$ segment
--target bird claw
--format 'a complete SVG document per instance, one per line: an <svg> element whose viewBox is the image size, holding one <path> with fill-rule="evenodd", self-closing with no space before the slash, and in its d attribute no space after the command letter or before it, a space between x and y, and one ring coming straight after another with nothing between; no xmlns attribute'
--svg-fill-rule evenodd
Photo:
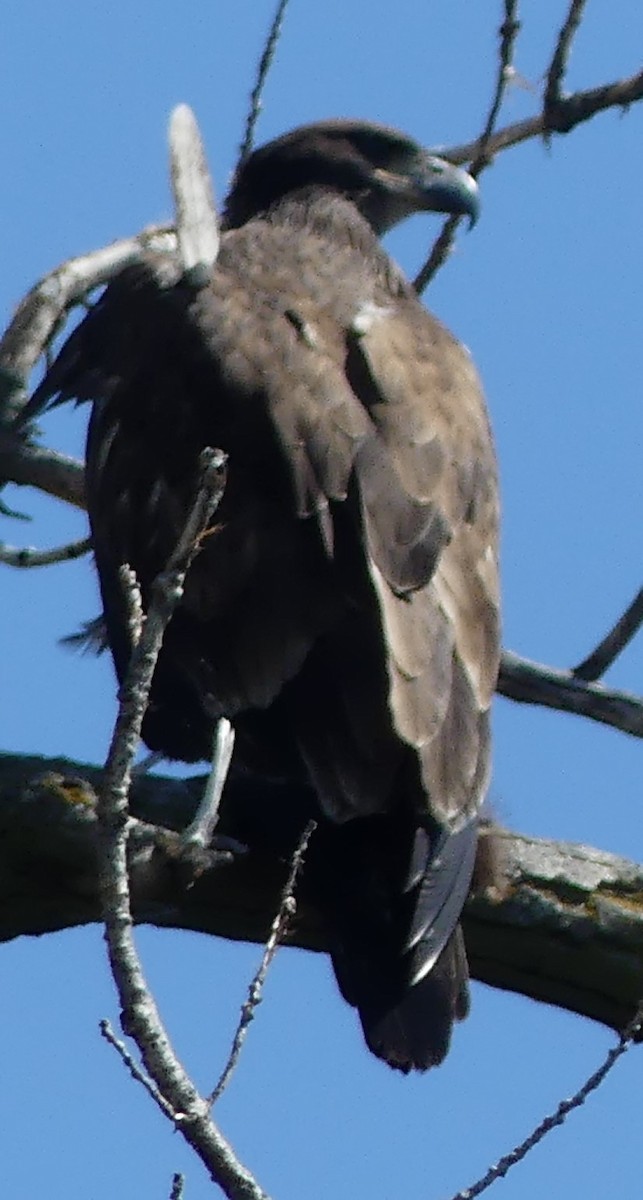
<svg viewBox="0 0 643 1200"><path fill-rule="evenodd" d="M204 875L223 866L231 865L238 857L248 852L248 847L234 838L221 834L215 834L208 845L204 845L201 839L190 837L189 830L180 833L162 829L155 838L157 848L171 865L182 886L188 890Z"/></svg>

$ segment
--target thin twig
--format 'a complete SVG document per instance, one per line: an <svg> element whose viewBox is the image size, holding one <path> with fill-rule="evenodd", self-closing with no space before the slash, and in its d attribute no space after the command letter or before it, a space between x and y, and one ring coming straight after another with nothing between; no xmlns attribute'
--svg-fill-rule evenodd
<svg viewBox="0 0 643 1200"><path fill-rule="evenodd" d="M228 1060L216 1086L208 1099L211 1106L216 1103L227 1086L237 1065L249 1026L254 1017L256 1009L261 1001L263 988L267 974L278 947L283 940L296 910L296 904L294 896L297 880L302 867L310 839L316 828L316 821L310 820L304 829L291 861L289 872L281 894L278 909L272 924L259 967L249 986L247 998L242 1007L239 1021Z"/></svg>
<svg viewBox="0 0 643 1200"><path fill-rule="evenodd" d="M484 168L491 161L488 155L488 147L493 135L507 87L512 77L512 64L515 41L522 25L517 17L518 7L518 0L505 0L505 17L499 31L500 39L499 60L494 94L484 129L480 139L479 148L470 173L477 178Z"/></svg>
<svg viewBox="0 0 643 1200"><path fill-rule="evenodd" d="M238 159L236 170L243 164L253 149L256 127L262 108L262 99L268 75L273 63L279 40L282 32L283 24L289 0L278 0L277 6L258 66L255 83L250 98L250 105Z"/></svg>
<svg viewBox="0 0 643 1200"><path fill-rule="evenodd" d="M427 259L413 281L413 286L418 295L421 295L435 275L445 263L451 252L456 230L461 218L456 215L451 215L445 221L441 231L434 243Z"/></svg>
<svg viewBox="0 0 643 1200"><path fill-rule="evenodd" d="M504 0L505 16L499 31L500 39L499 59L494 92L484 129L478 142L475 160L469 172L477 179L484 169L491 163L493 156L490 152L493 133L510 76L514 44L521 25L517 18L518 0ZM413 286L420 295L451 253L456 231L461 220L460 216L452 215L446 219L426 261L416 277Z"/></svg>
<svg viewBox="0 0 643 1200"><path fill-rule="evenodd" d="M558 106L563 98L561 89L563 80L566 73L573 39L580 25L587 0L571 0L570 6L566 18L560 31L547 75L544 103L545 112L551 112Z"/></svg>
<svg viewBox="0 0 643 1200"><path fill-rule="evenodd" d="M574 1110L582 1106L590 1095L599 1087L618 1061L631 1047L643 1024L643 1002L641 1002L635 1015L621 1035L617 1044L608 1053L600 1066L586 1081L571 1098L563 1101L558 1105L554 1113L547 1115L525 1140L504 1156L494 1165L477 1182L454 1195L450 1200L473 1200L485 1191L500 1178L504 1177L510 1169L525 1158L527 1154L555 1128L563 1124L569 1114Z"/></svg>
<svg viewBox="0 0 643 1200"><path fill-rule="evenodd" d="M179 1173L175 1173L173 1177L170 1196L170 1200L182 1200L184 1192L184 1186L185 1180L183 1175Z"/></svg>
<svg viewBox="0 0 643 1200"><path fill-rule="evenodd" d="M16 548L0 542L0 563L18 568L29 568L47 566L80 558L91 550L91 539L86 538L49 550L40 550L30 547Z"/></svg>
<svg viewBox="0 0 643 1200"><path fill-rule="evenodd" d="M109 1020L104 1018L99 1023L100 1034L116 1051L134 1080L142 1085L155 1102L170 1119L174 1120L174 1113L172 1107L167 1102L154 1082L139 1066L129 1052L124 1042L118 1038Z"/></svg>
<svg viewBox="0 0 643 1200"><path fill-rule="evenodd" d="M127 849L129 814L128 803L132 766L164 630L180 598L186 573L223 493L225 457L220 451L202 451L198 492L177 547L162 574L153 582L151 603L139 642L134 650L121 694L118 716L105 768L104 783L97 808L101 835L101 895L110 963L122 1010L124 1026L139 1048L146 1071L171 1110L173 1122L196 1152L214 1180L231 1200L266 1200L266 1195L243 1165L210 1118L207 1102L201 1097L176 1057L145 979L134 943L127 864Z"/></svg>
<svg viewBox="0 0 643 1200"><path fill-rule="evenodd" d="M587 681L597 680L604 674L637 633L643 622L643 589L641 589L619 619L590 655L571 670L575 678Z"/></svg>

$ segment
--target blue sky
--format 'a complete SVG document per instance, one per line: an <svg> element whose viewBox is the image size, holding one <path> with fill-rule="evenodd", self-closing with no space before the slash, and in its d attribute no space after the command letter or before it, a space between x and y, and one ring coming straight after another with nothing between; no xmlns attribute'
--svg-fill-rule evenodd
<svg viewBox="0 0 643 1200"><path fill-rule="evenodd" d="M579 661L642 585L641 209L643 108L626 113L606 113L549 147L533 143L505 154L483 178L483 216L427 294L427 302L470 348L484 380L497 440L503 482L505 645L560 667ZM523 999L474 986L473 1009L442 1069L420 1079L400 1079L366 1054L353 1013L340 1001L325 959L289 950L278 955L239 1070L219 1110L222 1127L267 1190L279 1199L419 1196L444 1200L482 1173L595 1067L614 1037L599 1026ZM169 216L164 126L172 105L187 100L199 116L219 197L224 193L242 131L253 70L272 11L272 0L105 5L92 0L4 0L0 307L7 316L26 288L57 263ZM209 1180L96 1033L98 1020L118 1015L97 928L3 946L0 1113L2 1177L7 1192L25 1197L167 1197L173 1170L186 1171L186 1200L212 1195ZM492 87L501 4L397 0L394 9L357 0L293 1L264 100L261 141L301 122L334 115L362 116L396 124L431 147L464 141L478 133ZM641 743L577 719L498 701L492 801L502 822L520 831L584 842L642 860ZM93 572L86 561L37 573L2 572L3 748L101 761L109 738L115 698L109 663L69 655L55 641L98 610ZM599 1093L496 1188L505 1200L538 1200L546 1193L588 1197L640 1189L640 1051L631 1053ZM139 935L146 966L177 1048L203 1088L211 1088L223 1063L258 948L221 944L205 937L148 930ZM588 87L640 70L643 16L639 0L594 1L573 54L568 87ZM516 66L529 85L511 90L502 111L505 123L531 115L563 4L524 3ZM58 504L15 489L9 499L35 517L32 525L2 524L5 541L46 546L83 533L83 518ZM394 234L389 247L411 274L437 225L422 216ZM65 449L81 450L83 415L60 412L47 424L47 439ZM638 641L610 672L609 681L638 692L643 689L643 642Z"/></svg>

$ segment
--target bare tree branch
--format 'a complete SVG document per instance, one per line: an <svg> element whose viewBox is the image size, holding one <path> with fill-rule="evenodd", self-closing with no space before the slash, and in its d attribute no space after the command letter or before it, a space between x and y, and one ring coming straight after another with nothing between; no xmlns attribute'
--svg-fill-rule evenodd
<svg viewBox="0 0 643 1200"><path fill-rule="evenodd" d="M45 493L81 509L85 509L84 464L78 460L54 450L23 443L13 431L0 429L0 480L26 486L32 486Z"/></svg>
<svg viewBox="0 0 643 1200"><path fill-rule="evenodd" d="M611 108L627 108L632 104L643 99L643 70L633 76L591 89L576 92L562 99L556 107L555 112L543 112L536 116L510 125L496 132L490 140L487 149L488 156L492 157L509 148L550 132L565 134L570 132L578 125ZM477 152L478 139L470 142L440 150L441 154L450 161L459 164L470 162Z"/></svg>
<svg viewBox="0 0 643 1200"><path fill-rule="evenodd" d="M207 165L205 151L195 116L187 105L183 104L176 107L171 115L169 129L170 161L170 174L174 198L179 255L185 273L199 271L199 282L207 282L218 254L219 244L218 221L211 180Z"/></svg>
<svg viewBox="0 0 643 1200"><path fill-rule="evenodd" d="M175 1173L173 1177L171 1193L170 1194L170 1200L182 1200L184 1185L184 1176L179 1173Z"/></svg>
<svg viewBox="0 0 643 1200"><path fill-rule="evenodd" d="M93 289L105 284L127 265L139 259L144 252L173 252L176 248L176 236L168 227L151 226L134 237L117 241L107 247L67 261L39 281L19 305L14 317L0 342L0 377L5 385L0 394L0 425L10 426L24 407L29 376L41 356L59 329L61 320L69 309L82 302Z"/></svg>
<svg viewBox="0 0 643 1200"><path fill-rule="evenodd" d="M465 907L464 929L473 978L585 1015L620 1032L631 1018L643 993L643 867L598 850L493 830L492 835L506 884L501 893L477 892ZM167 928L188 929L236 940L265 943L301 830L301 815L309 802L300 789L245 778L229 778L223 799L218 830L222 835L248 844L248 853L202 874L187 888L171 854L172 844L193 818L205 779L176 780L143 775L133 780L128 851L133 920ZM98 840L94 790L101 786L99 769L64 761L0 755L0 941L86 924L100 919L97 873ZM324 931L306 890L305 871L299 889L296 918L287 931L285 943L316 951L327 949ZM279 843L271 850L251 844L247 834L268 817L271 834L282 820Z"/></svg>
<svg viewBox="0 0 643 1200"><path fill-rule="evenodd" d="M545 112L553 111L562 100L562 84L567 68L573 40L580 26L587 0L571 0L567 16L560 31L547 76L545 92Z"/></svg>
<svg viewBox="0 0 643 1200"><path fill-rule="evenodd" d="M477 178L501 151L535 137L553 133L568 133L579 124L612 107L626 107L643 98L643 72L604 86L563 96L560 91L572 40L580 20L586 0L572 0L567 18L562 28L547 76L547 86L542 112L537 116L493 132L506 87L511 75L511 55L520 24L516 17L517 3L505 0L505 19L500 29L501 44L495 92L483 134L473 142L439 150L444 157L455 164L474 162L470 172ZM416 290L420 295L449 256L460 217L450 216L445 222L426 261L413 282Z"/></svg>
<svg viewBox="0 0 643 1200"><path fill-rule="evenodd" d="M296 910L295 893L298 878L302 868L310 839L316 829L316 822L312 819L306 825L291 860L289 872L280 897L279 906L271 927L270 935L266 943L259 967L249 985L247 998L241 1009L241 1015L235 1034L229 1057L222 1073L208 1100L213 1106L220 1098L228 1084L237 1065L250 1023L254 1020L255 1011L262 998L262 993L268 971L279 946L283 941Z"/></svg>
<svg viewBox="0 0 643 1200"><path fill-rule="evenodd" d="M119 584L123 594L127 616L127 628L130 642L132 649L137 648L144 628L145 620L141 590L135 572L128 564L122 564L118 571Z"/></svg>
<svg viewBox="0 0 643 1200"><path fill-rule="evenodd" d="M91 541L88 537L75 542L48 550L40 550L30 547L19 548L10 546L0 542L0 563L18 568L30 568L46 566L77 559L89 553L91 549Z"/></svg>
<svg viewBox="0 0 643 1200"><path fill-rule="evenodd" d="M237 163L237 170L250 154L253 148L256 128L262 107L262 99L268 75L273 64L284 21L289 0L278 0L272 23L266 39L258 66L255 83L250 96L250 105Z"/></svg>
<svg viewBox="0 0 643 1200"><path fill-rule="evenodd" d="M129 1052L124 1042L118 1038L110 1022L106 1019L101 1019L99 1027L101 1035L115 1050L134 1080L142 1085L154 1101L169 1119L174 1120L174 1111L154 1082L139 1066Z"/></svg>
<svg viewBox="0 0 643 1200"><path fill-rule="evenodd" d="M643 589L641 589L613 627L590 655L572 669L572 674L578 679L589 681L597 680L603 675L638 632L643 622Z"/></svg>
<svg viewBox="0 0 643 1200"><path fill-rule="evenodd" d="M507 87L512 77L513 53L516 39L521 27L518 17L518 0L504 0L505 16L499 31L500 40L499 59L495 91L485 126L481 136L478 154L472 168L473 175L479 173L485 164L487 146L493 134Z"/></svg>
<svg viewBox="0 0 643 1200"><path fill-rule="evenodd" d="M640 1035L643 1016L643 1003L641 1003L635 1015L620 1036L617 1044L607 1054L600 1065L570 1099L563 1100L553 1113L546 1116L524 1141L503 1157L486 1172L484 1176L452 1197L452 1200L474 1200L500 1178L504 1178L510 1169L524 1159L531 1150L538 1144L554 1129L562 1125L571 1112L582 1106L591 1094L597 1090L622 1056L628 1051Z"/></svg>
<svg viewBox="0 0 643 1200"><path fill-rule="evenodd" d="M495 88L489 111L470 173L477 178L492 161L493 155L488 152L506 89L511 76L512 56L516 38L520 29L520 23L517 19L518 0L504 0L505 16L499 31L500 40L499 59ZM445 262L451 252L456 231L461 218L455 215L447 218L435 242L427 259L414 281L413 285L418 294L422 293L433 277Z"/></svg>
<svg viewBox="0 0 643 1200"><path fill-rule="evenodd" d="M626 692L608 688L598 683L586 682L572 671L555 669L519 656L505 649L502 655L497 691L502 695L516 702L534 704L577 715L608 725L632 736L643 737L643 698Z"/></svg>
<svg viewBox="0 0 643 1200"><path fill-rule="evenodd" d="M133 939L127 852L131 771L164 630L181 595L185 576L223 491L225 458L220 452L209 450L201 454L201 476L195 503L187 518L184 533L165 570L152 585L152 601L121 692L119 710L97 805L101 867L99 878L106 938L112 972L122 1010L124 1028L135 1041L148 1074L160 1096L171 1109L173 1122L201 1159L212 1178L232 1200L266 1200L266 1196L209 1117L208 1103L200 1096L174 1052L146 982Z"/></svg>

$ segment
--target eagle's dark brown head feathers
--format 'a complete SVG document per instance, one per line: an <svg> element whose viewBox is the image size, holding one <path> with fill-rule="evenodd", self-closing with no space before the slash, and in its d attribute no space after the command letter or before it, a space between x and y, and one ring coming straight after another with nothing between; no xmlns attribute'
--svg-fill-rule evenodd
<svg viewBox="0 0 643 1200"><path fill-rule="evenodd" d="M475 181L462 169L430 153L409 137L390 127L368 122L340 119L303 126L274 140L252 153L238 170L226 208L225 223L227 228L238 227L254 216L268 211L285 197L301 190L314 188L338 193L352 200L377 234L381 234L414 212L429 211L464 214L474 222L478 212L478 190Z"/></svg>

